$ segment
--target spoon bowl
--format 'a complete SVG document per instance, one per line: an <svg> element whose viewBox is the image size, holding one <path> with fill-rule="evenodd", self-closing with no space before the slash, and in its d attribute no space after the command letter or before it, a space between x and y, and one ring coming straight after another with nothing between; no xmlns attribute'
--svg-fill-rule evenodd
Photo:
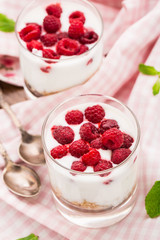
<svg viewBox="0 0 160 240"><path fill-rule="evenodd" d="M12 110L8 103L4 100L3 95L2 89L0 87L0 105L9 115L13 121L15 125L19 130L21 134L21 142L19 146L19 154L21 159L25 162L32 165L38 166L44 164L45 164L45 160L43 150L41 139L41 136L39 135L32 135L22 128L21 123L20 123L15 114Z"/></svg>
<svg viewBox="0 0 160 240"><path fill-rule="evenodd" d="M8 188L9 190L18 195L24 197L32 197L38 194L40 190L41 184L41 183L40 179L38 175L33 169L29 168L29 167L14 163L9 157L9 156L2 144L1 142L0 144L0 152L6 164L4 169L3 172L3 178L4 182Z"/></svg>
<svg viewBox="0 0 160 240"><path fill-rule="evenodd" d="M41 137L38 135L31 135L26 132L23 131L22 136L22 141L19 146L19 155L21 159L25 162L35 166L39 166L40 165L45 164L45 160L43 151Z"/></svg>
<svg viewBox="0 0 160 240"><path fill-rule="evenodd" d="M20 196L25 197L31 197L35 196L39 193L41 184L40 185L40 181L39 177L36 172L28 167L22 166L18 164L13 164L13 163L3 170L3 179L9 190L14 193Z"/></svg>

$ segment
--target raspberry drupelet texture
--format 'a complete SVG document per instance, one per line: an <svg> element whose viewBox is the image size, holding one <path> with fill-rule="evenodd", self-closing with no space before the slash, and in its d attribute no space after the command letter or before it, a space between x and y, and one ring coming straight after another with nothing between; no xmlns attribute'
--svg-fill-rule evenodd
<svg viewBox="0 0 160 240"><path fill-rule="evenodd" d="M28 23L27 25L26 23L26 27L22 29L19 33L19 35L22 40L26 42L30 42L30 41L39 39L40 38L41 30L41 26L35 23Z"/></svg>
<svg viewBox="0 0 160 240"><path fill-rule="evenodd" d="M74 170L84 172L86 170L87 166L81 161L74 161L71 166L71 169Z"/></svg>
<svg viewBox="0 0 160 240"><path fill-rule="evenodd" d="M123 138L124 140L123 134L119 129L115 128L112 128L108 130L103 133L102 138L102 142L105 147L111 150L117 149L121 147L123 143Z"/></svg>
<svg viewBox="0 0 160 240"><path fill-rule="evenodd" d="M69 27L68 32L68 36L73 39L79 39L84 33L84 27L82 22L80 21L73 21Z"/></svg>
<svg viewBox="0 0 160 240"><path fill-rule="evenodd" d="M61 27L61 23L59 19L52 15L48 15L44 18L43 22L43 26L46 32L49 33L53 33L57 32L60 28Z"/></svg>
<svg viewBox="0 0 160 240"><path fill-rule="evenodd" d="M27 42L27 49L32 52L33 49L42 50L43 48L43 47L42 43L36 40L31 40L33 41Z"/></svg>
<svg viewBox="0 0 160 240"><path fill-rule="evenodd" d="M92 150L91 150L87 153L82 156L82 161L85 165L90 166L95 166L101 159L100 153L95 149L94 149Z"/></svg>
<svg viewBox="0 0 160 240"><path fill-rule="evenodd" d="M90 147L98 149L101 149L99 148L105 149L105 148L102 143L102 139L103 138L99 137L90 142Z"/></svg>
<svg viewBox="0 0 160 240"><path fill-rule="evenodd" d="M49 47L54 45L57 41L57 35L56 34L49 33L42 35L40 38L40 39L44 46L45 46Z"/></svg>
<svg viewBox="0 0 160 240"><path fill-rule="evenodd" d="M98 123L104 118L105 114L105 112L103 108L101 107L103 106L98 105L94 105L94 106L86 108L85 111L85 116L87 120L93 123Z"/></svg>
<svg viewBox="0 0 160 240"><path fill-rule="evenodd" d="M107 119L103 120L100 124L99 128L99 132L102 134L107 130L111 128L115 128L119 129L119 126L116 120L110 119Z"/></svg>
<svg viewBox="0 0 160 240"><path fill-rule="evenodd" d="M58 54L51 49L43 49L42 52L42 56L45 58L55 59L59 59L60 57L61 56L57 55Z"/></svg>
<svg viewBox="0 0 160 240"><path fill-rule="evenodd" d="M79 51L77 54L78 55L80 55L84 53L90 49L85 45L82 45L81 43Z"/></svg>
<svg viewBox="0 0 160 240"><path fill-rule="evenodd" d="M77 110L73 110L66 113L68 114L65 115L65 119L68 124L79 124L83 122L83 113L81 111Z"/></svg>
<svg viewBox="0 0 160 240"><path fill-rule="evenodd" d="M66 126L53 126L51 130L52 130L52 134L56 141L63 145L71 143L74 139L74 132L70 127Z"/></svg>
<svg viewBox="0 0 160 240"><path fill-rule="evenodd" d="M81 42L79 43L86 44L91 44L97 41L98 40L98 36L97 33L96 33L93 31L90 31L86 32L81 36L79 40Z"/></svg>
<svg viewBox="0 0 160 240"><path fill-rule="evenodd" d="M67 38L64 38L60 40L57 44L56 49L58 54L61 55L70 56L74 55L78 53L80 48L80 43L79 45L78 41Z"/></svg>
<svg viewBox="0 0 160 240"><path fill-rule="evenodd" d="M84 24L86 19L85 18L84 14L82 13L84 12L79 11L75 11L69 15L69 22L71 23L78 20L79 21L80 21Z"/></svg>
<svg viewBox="0 0 160 240"><path fill-rule="evenodd" d="M64 145L60 145L56 147L51 150L51 156L56 159L59 159L67 155L67 147Z"/></svg>
<svg viewBox="0 0 160 240"><path fill-rule="evenodd" d="M46 7L46 12L50 15L52 15L58 18L60 18L62 11L62 9L59 3L55 4L52 4Z"/></svg>
<svg viewBox="0 0 160 240"><path fill-rule="evenodd" d="M121 147L122 148L130 148L132 144L134 141L134 139L129 135L125 133L123 133L124 139L123 143Z"/></svg>
<svg viewBox="0 0 160 240"><path fill-rule="evenodd" d="M107 170L108 169L112 168L113 166L111 162L106 160L100 160L98 164L94 166L94 172Z"/></svg>
<svg viewBox="0 0 160 240"><path fill-rule="evenodd" d="M75 141L70 144L69 149L70 154L75 157L79 158L88 152L89 152L89 146L84 140L80 139L80 140Z"/></svg>
<svg viewBox="0 0 160 240"><path fill-rule="evenodd" d="M130 149L122 148L118 149L117 149L112 152L111 161L115 164L120 164L122 162L130 155L131 151Z"/></svg>
<svg viewBox="0 0 160 240"><path fill-rule="evenodd" d="M98 132L98 129L91 123L83 123L85 124L81 125L79 132L80 135L82 139L88 142L90 142L95 139L99 137L100 136Z"/></svg>
<svg viewBox="0 0 160 240"><path fill-rule="evenodd" d="M59 41L60 40L64 38L68 38L68 32L59 32L61 33L57 33L57 37Z"/></svg>

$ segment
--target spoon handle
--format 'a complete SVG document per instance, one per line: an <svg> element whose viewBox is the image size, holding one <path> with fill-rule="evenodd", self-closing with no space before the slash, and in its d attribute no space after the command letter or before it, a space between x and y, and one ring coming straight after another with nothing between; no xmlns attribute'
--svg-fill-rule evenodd
<svg viewBox="0 0 160 240"><path fill-rule="evenodd" d="M4 100L3 95L2 89L0 86L0 106L6 111L13 121L17 128L19 128L20 131L24 130L23 129L20 123L15 114L12 110L9 104Z"/></svg>
<svg viewBox="0 0 160 240"><path fill-rule="evenodd" d="M4 160L5 160L5 164L7 165L7 164L12 162L10 159L10 158L5 149L1 142L0 143L0 152Z"/></svg>

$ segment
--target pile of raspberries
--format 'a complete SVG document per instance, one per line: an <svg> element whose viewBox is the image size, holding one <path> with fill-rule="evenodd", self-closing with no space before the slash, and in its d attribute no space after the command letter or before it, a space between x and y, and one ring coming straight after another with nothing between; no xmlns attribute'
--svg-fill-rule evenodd
<svg viewBox="0 0 160 240"><path fill-rule="evenodd" d="M71 169L82 172L86 170L87 166L93 167L94 172L101 171L108 169L113 167L113 164L119 164L125 160L129 156L131 152L130 147L135 140L129 135L121 131L118 124L116 120L112 119L105 119L105 112L102 106L98 105L94 105L86 108L84 112L77 110L72 110L66 113L65 120L68 124L67 126L53 126L51 130L53 138L60 144L52 149L50 153L54 159L60 159L68 154L70 154L77 159L71 164ZM112 150L111 160L102 159L98 149L108 150ZM71 125L80 125L79 130L80 139L75 141L74 140L75 133L71 127ZM100 176L104 176L102 173ZM85 123L82 122L85 120Z"/></svg>
<svg viewBox="0 0 160 240"><path fill-rule="evenodd" d="M61 19L62 10L61 6L58 2L57 4L52 4L46 7L46 11L48 15L44 17L42 26L36 23L27 23L25 27L19 32L19 35L22 40L26 42L26 46L31 53L33 49L41 50L43 58L56 59L60 59L61 55L70 56L75 55L79 55L89 50L87 44L92 44L98 40L98 36L95 32L88 29L84 27L85 21L86 20L83 12L77 11L72 12L69 16L69 21L70 25L68 31L69 32L61 32L61 22L60 17ZM54 47L54 50L50 48L48 47Z"/></svg>

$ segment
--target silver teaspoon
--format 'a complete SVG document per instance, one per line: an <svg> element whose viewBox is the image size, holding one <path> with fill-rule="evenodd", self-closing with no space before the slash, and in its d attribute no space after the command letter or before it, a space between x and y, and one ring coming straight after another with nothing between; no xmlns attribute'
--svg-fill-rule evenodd
<svg viewBox="0 0 160 240"><path fill-rule="evenodd" d="M13 163L10 159L9 156L1 143L0 144L0 152L5 161L6 165L3 171L3 179L9 190L18 195L24 197L32 197L38 194L39 193L41 184L40 179L36 172L32 169L28 167Z"/></svg>
<svg viewBox="0 0 160 240"><path fill-rule="evenodd" d="M27 163L33 165L37 166L40 165L45 164L45 160L43 150L41 139L42 138L38 135L32 135L28 133L28 132L24 130L21 124L17 118L15 114L12 110L8 103L4 100L3 95L2 89L0 87L0 105L9 115L13 121L16 127L20 130L21 136L21 142L19 146L19 155L22 160Z"/></svg>

